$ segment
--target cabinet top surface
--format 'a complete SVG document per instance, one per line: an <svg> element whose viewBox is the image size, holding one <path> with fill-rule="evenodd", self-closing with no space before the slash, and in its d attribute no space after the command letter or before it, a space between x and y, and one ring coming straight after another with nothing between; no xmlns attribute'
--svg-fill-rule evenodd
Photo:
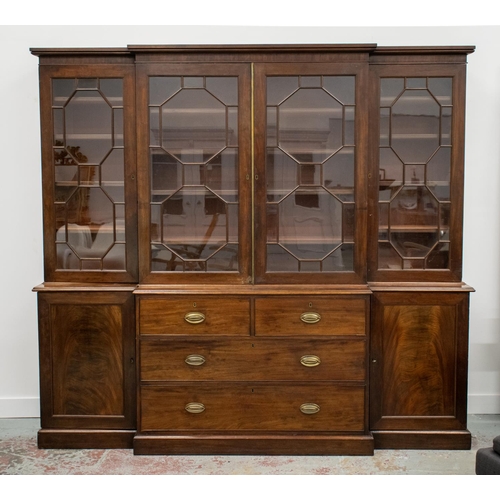
<svg viewBox="0 0 500 500"><path fill-rule="evenodd" d="M233 53L244 52L264 53L270 52L363 52L377 54L469 54L475 51L475 46L379 46L372 44L255 44L242 45L240 44L220 45L130 45L120 48L107 47L103 48L93 47L74 47L30 48L31 53L36 56L52 55L87 54L120 55L132 55L136 53L153 52L167 53L184 52L229 52Z"/></svg>

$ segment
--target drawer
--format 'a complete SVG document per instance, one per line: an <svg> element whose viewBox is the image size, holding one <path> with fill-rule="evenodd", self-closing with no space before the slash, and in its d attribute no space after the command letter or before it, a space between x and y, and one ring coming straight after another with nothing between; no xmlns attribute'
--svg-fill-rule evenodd
<svg viewBox="0 0 500 500"><path fill-rule="evenodd" d="M207 430L232 431L301 431L362 432L364 427L365 388L361 386L345 386L330 384L302 385L240 385L205 384L193 386L143 386L141 390L141 431L184 431Z"/></svg>
<svg viewBox="0 0 500 500"><path fill-rule="evenodd" d="M364 298L330 297L301 297L288 297L256 298L255 303L255 334L264 336L295 335L366 335L366 317L368 301Z"/></svg>
<svg viewBox="0 0 500 500"><path fill-rule="evenodd" d="M326 340L318 339L308 340L298 339L293 341L256 338L251 339L187 340L155 340L145 338L140 345L141 380L146 381L232 381L293 381L349 380L360 381L365 380L365 367L366 343L364 339L343 340Z"/></svg>
<svg viewBox="0 0 500 500"><path fill-rule="evenodd" d="M235 298L203 297L190 296L181 298L177 297L168 298L164 297L158 298L141 298L139 304L139 334L205 335L250 335L250 302L248 298Z"/></svg>

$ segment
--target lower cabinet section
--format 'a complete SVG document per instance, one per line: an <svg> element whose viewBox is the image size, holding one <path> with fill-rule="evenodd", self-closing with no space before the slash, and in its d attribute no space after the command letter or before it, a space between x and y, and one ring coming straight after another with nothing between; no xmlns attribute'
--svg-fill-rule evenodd
<svg viewBox="0 0 500 500"><path fill-rule="evenodd" d="M373 292L291 294L262 292L218 293L142 291L104 287L96 289L39 289L41 424L38 440L40 448L131 448L138 454L216 454L371 455L375 448L469 449L472 441L466 426L468 319L469 289L444 287L410 288L373 287Z"/></svg>
<svg viewBox="0 0 500 500"><path fill-rule="evenodd" d="M42 429L39 434L39 447L101 448L124 447L131 446L136 424L134 297L131 292L88 292L76 291L60 292L46 291L38 294L39 320L39 341L41 364L40 378L41 412Z"/></svg>
<svg viewBox="0 0 500 500"><path fill-rule="evenodd" d="M444 290L439 292L431 291L419 292L414 290L406 292L375 292L372 299L370 403L370 427L374 435L377 448L435 448L468 449L471 443L470 433L466 430L467 408L467 370L469 293L454 293Z"/></svg>

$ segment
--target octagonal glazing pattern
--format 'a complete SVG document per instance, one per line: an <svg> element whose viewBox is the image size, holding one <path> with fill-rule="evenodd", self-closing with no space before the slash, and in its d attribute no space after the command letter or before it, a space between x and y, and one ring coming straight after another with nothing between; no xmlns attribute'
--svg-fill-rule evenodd
<svg viewBox="0 0 500 500"><path fill-rule="evenodd" d="M452 78L402 78L381 78L380 98L379 181L379 237L378 268L398 270L417 269L447 269L449 260L449 214L452 143L451 124L453 111L452 100Z"/></svg>
<svg viewBox="0 0 500 500"><path fill-rule="evenodd" d="M182 76L156 76L149 79L149 112L151 205L151 271L156 272L238 272L238 212L239 208L238 185L238 79L234 77Z"/></svg>
<svg viewBox="0 0 500 500"><path fill-rule="evenodd" d="M96 78L80 79L52 79L53 151L55 193L54 206L56 226L55 240L58 270L94 271L125 270L125 211L123 113L123 80L119 78Z"/></svg>
<svg viewBox="0 0 500 500"><path fill-rule="evenodd" d="M298 75L294 76L267 76L266 143L267 259L267 272L297 272L318 273L346 271L353 271L355 208L354 186L356 155L355 132L355 76Z"/></svg>

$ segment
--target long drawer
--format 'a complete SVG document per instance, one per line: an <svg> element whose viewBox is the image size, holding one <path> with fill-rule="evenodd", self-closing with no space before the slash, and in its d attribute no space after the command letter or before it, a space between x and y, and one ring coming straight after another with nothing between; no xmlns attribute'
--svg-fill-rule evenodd
<svg viewBox="0 0 500 500"><path fill-rule="evenodd" d="M139 330L141 334L206 335L250 335L250 300L246 298L233 298L206 296L190 296L188 297L181 297L141 298L139 302Z"/></svg>
<svg viewBox="0 0 500 500"><path fill-rule="evenodd" d="M141 411L140 428L141 432L154 431L200 431L207 430L230 431L317 431L340 432L362 432L364 428L364 412L365 390L364 386L355 386L328 384L304 385L243 385L199 384L191 386L142 386L141 391Z"/></svg>
<svg viewBox="0 0 500 500"><path fill-rule="evenodd" d="M365 377L365 365L366 343L364 339L341 340L337 339L306 339L283 340L255 338L249 339L177 339L173 340L142 338L140 350L141 381L195 381L208 380L262 381L295 380L299 381L344 380L362 381Z"/></svg>
<svg viewBox="0 0 500 500"><path fill-rule="evenodd" d="M300 296L298 297L276 297L256 298L255 303L255 335L267 336L286 335L365 335L366 329L367 300L363 298L331 297L314 297Z"/></svg>

